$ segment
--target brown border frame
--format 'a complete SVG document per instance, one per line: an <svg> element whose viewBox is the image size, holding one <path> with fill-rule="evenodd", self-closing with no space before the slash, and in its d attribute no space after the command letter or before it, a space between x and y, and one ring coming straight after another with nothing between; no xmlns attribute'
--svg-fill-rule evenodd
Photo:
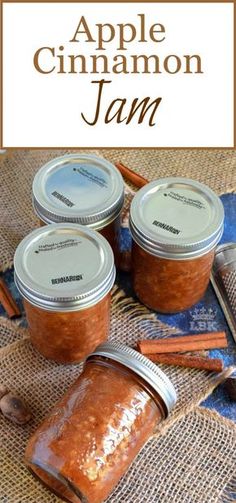
<svg viewBox="0 0 236 503"><path fill-rule="evenodd" d="M135 148L148 150L152 149L173 150L191 150L195 149L199 150L236 150L236 0L148 0L148 3L207 3L226 3L233 4L234 8L234 36L233 59L233 87L234 91L233 100L234 115L233 132L233 136L234 146L230 147L150 147L115 147L117 146L108 147L104 146L98 147L93 146L89 147L70 147L66 146L48 147L4 147L3 142L3 109L4 105L3 100L3 3L66 3L66 0L0 0L0 33L1 31L0 40L0 149L4 149L7 148L8 150L17 149L21 150L26 148L35 149L47 149L51 150L56 149L82 149L86 150L95 149L108 149L106 150L115 149L117 150L122 149L130 150ZM101 3L145 3L145 0L69 0L69 3L94 3L92 2Z"/></svg>

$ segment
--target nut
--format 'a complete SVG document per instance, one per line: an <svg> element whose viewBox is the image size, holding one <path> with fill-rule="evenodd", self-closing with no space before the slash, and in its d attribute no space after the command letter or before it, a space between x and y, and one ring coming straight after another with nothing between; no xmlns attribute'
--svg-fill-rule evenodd
<svg viewBox="0 0 236 503"><path fill-rule="evenodd" d="M21 425L26 424L31 418L31 414L28 408L22 399L11 392L8 392L1 397L0 404L0 408L4 416L8 419L14 423Z"/></svg>

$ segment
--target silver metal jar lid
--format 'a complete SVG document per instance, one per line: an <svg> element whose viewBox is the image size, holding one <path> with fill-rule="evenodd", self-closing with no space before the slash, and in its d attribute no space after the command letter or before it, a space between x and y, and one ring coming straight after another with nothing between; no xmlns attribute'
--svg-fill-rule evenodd
<svg viewBox="0 0 236 503"><path fill-rule="evenodd" d="M104 159L94 155L89 155L76 153L56 158L44 165L37 173L33 182L33 203L36 213L40 219L46 223L69 222L77 223L88 226L97 230L102 228L116 218L119 214L122 208L124 200L124 188L122 176L119 172L111 163Z"/></svg>
<svg viewBox="0 0 236 503"><path fill-rule="evenodd" d="M116 342L109 342L99 345L95 350L88 358L92 356L101 356L109 358L127 367L144 379L160 396L166 406L167 412L168 414L176 403L177 397L175 389L170 380L163 371L147 358L131 348Z"/></svg>
<svg viewBox="0 0 236 503"><path fill-rule="evenodd" d="M77 224L63 223L42 227L34 231L22 240L16 250L14 259L15 277L15 283L23 297L32 304L46 310L59 311L75 311L89 307L100 301L112 288L115 278L114 256L111 248L107 241L99 233Z"/></svg>
<svg viewBox="0 0 236 503"><path fill-rule="evenodd" d="M145 250L156 256L175 260L193 258L205 254L216 246L222 236L224 219L224 210L221 200L212 190L205 185L196 181L185 178L170 177L151 182L138 191L131 204L130 221L130 228L133 240Z"/></svg>

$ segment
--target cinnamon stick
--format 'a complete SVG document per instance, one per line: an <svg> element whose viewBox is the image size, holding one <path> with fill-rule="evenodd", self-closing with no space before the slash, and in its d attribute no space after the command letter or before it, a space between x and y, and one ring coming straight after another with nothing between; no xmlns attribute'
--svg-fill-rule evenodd
<svg viewBox="0 0 236 503"><path fill-rule="evenodd" d="M222 348L227 347L227 340L225 332L211 332L213 333L208 333L189 335L177 337L171 337L166 339L152 340L143 340L138 343L138 347L139 351L143 354L169 353L182 352L193 351L197 351L205 349Z"/></svg>
<svg viewBox="0 0 236 503"><path fill-rule="evenodd" d="M136 187L140 188L149 183L147 179L144 178L140 175L136 173L122 163L120 162L116 162L115 164L117 168L120 172L124 178L133 183Z"/></svg>
<svg viewBox="0 0 236 503"><path fill-rule="evenodd" d="M192 368L208 370L208 371L221 372L223 369L223 361L220 359L209 358L207 357L193 356L182 354L169 353L167 354L147 354L146 356L152 361L156 363L163 363L169 365L179 366L187 368Z"/></svg>
<svg viewBox="0 0 236 503"><path fill-rule="evenodd" d="M5 310L8 316L11 318L21 315L20 311L8 288L3 279L1 277L0 279L0 302Z"/></svg>

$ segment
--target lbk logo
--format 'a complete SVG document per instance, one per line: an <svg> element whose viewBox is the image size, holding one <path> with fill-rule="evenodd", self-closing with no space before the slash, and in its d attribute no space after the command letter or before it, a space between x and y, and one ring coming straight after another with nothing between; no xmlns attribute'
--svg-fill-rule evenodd
<svg viewBox="0 0 236 503"><path fill-rule="evenodd" d="M217 327L216 316L217 312L216 309L209 308L209 310L203 307L199 309L195 307L194 311L190 312L190 315L192 319L190 322L190 329L198 332L207 331L217 331Z"/></svg>

